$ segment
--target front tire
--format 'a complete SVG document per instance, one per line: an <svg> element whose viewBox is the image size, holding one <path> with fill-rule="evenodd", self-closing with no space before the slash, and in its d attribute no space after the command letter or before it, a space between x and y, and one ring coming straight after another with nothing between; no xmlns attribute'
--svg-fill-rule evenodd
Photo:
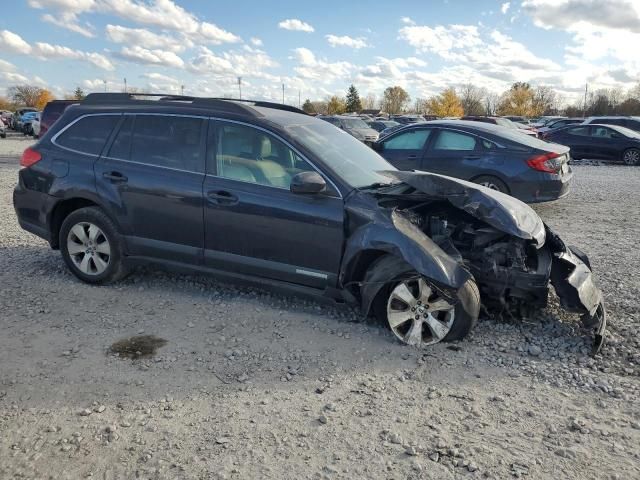
<svg viewBox="0 0 640 480"><path fill-rule="evenodd" d="M471 331L478 319L480 308L480 296L478 288L474 280L470 279L449 299L425 278L420 275L409 265L394 257L388 256L378 261L373 267L387 269L394 263L398 265L394 279L380 291L374 301L373 312L378 319L387 324L396 338L406 344L419 347L425 347L442 341L449 342L463 339Z"/></svg>
<svg viewBox="0 0 640 480"><path fill-rule="evenodd" d="M82 281L92 284L106 284L119 280L127 274L123 261L123 241L114 223L99 207L86 207L74 211L65 218L60 229L59 240L60 249L64 260L71 272Z"/></svg>
<svg viewBox="0 0 640 480"><path fill-rule="evenodd" d="M624 151L622 157L623 162L627 165L631 166L635 166L640 165L640 149L631 148Z"/></svg>

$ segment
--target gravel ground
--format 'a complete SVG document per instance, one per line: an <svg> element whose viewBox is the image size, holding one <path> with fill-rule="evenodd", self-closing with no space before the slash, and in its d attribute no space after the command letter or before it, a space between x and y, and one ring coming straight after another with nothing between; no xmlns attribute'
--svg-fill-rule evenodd
<svg viewBox="0 0 640 480"><path fill-rule="evenodd" d="M210 278L140 270L118 284L96 288L78 282L66 269L58 252L18 227L10 198L16 179L17 161L0 158L0 423L0 478L212 478L352 478L385 479L512 478L623 479L640 478L640 346L637 334L639 325L640 259L636 243L640 232L640 170L615 166L575 166L576 182L571 196L557 203L535 206L541 216L569 242L580 246L591 258L606 299L610 322L610 340L597 359L589 357L590 337L578 329L576 316L561 312L555 303L535 318L509 323L484 318L465 342L419 350L397 344L388 330L363 321L355 311L273 293L227 285ZM151 357L132 360L114 355L109 349L111 343L135 335L157 335L168 342ZM14 151L22 150L29 142L17 139ZM9 148L0 139L0 155Z"/></svg>

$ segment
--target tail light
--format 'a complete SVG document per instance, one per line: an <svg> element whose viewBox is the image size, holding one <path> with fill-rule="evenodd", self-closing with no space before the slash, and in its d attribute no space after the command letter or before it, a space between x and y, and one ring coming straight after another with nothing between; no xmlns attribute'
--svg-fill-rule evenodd
<svg viewBox="0 0 640 480"><path fill-rule="evenodd" d="M40 161L42 157L40 153L32 148L27 148L23 153L20 163L21 167L29 167Z"/></svg>
<svg viewBox="0 0 640 480"><path fill-rule="evenodd" d="M533 169L538 171L557 174L560 170L562 166L562 162L561 155L555 152L551 152L546 154L533 157L527 160L528 166Z"/></svg>

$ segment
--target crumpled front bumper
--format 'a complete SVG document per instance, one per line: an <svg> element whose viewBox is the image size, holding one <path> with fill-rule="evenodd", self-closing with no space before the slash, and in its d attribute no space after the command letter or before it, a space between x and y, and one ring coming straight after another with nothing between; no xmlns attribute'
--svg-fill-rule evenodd
<svg viewBox="0 0 640 480"><path fill-rule="evenodd" d="M601 291L595 284L588 257L576 247L567 246L558 235L545 225L546 235L546 245L552 254L551 282L560 300L561 306L566 310L582 314L582 323L584 327L592 330L594 337L594 341L592 349L592 355L598 354L604 343L606 334L606 312Z"/></svg>

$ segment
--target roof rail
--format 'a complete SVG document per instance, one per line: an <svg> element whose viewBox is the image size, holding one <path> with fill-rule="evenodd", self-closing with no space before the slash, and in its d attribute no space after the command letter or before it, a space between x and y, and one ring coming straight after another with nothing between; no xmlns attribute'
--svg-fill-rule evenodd
<svg viewBox="0 0 640 480"><path fill-rule="evenodd" d="M91 93L85 97L82 103L88 105L120 104L135 101L161 102L164 101L179 101L190 102L194 106L218 108L224 110L246 113L250 112L250 106L269 108L303 114L307 114L303 110L288 105L270 102L239 99L212 97L201 97L167 94L151 93ZM144 98L150 96L153 100Z"/></svg>

